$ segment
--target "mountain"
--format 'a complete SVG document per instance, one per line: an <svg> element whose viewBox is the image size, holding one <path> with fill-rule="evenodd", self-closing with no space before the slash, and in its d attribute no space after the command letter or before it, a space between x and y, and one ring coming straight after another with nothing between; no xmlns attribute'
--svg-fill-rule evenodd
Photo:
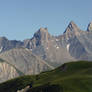
<svg viewBox="0 0 92 92"><path fill-rule="evenodd" d="M81 55L85 54L86 52L85 48L84 47L81 42L80 43L79 37L81 37L84 31L80 30L77 26L73 21L71 21L65 31L63 35L61 35L58 37L60 40L62 46L66 48L69 52L71 56L76 57L74 58L79 59Z"/></svg>
<svg viewBox="0 0 92 92"><path fill-rule="evenodd" d="M0 53L4 52L5 51L10 50L10 49L19 47L23 46L23 42L14 40L9 40L5 37L0 37Z"/></svg>
<svg viewBox="0 0 92 92"><path fill-rule="evenodd" d="M92 62L82 61L78 62L74 62L66 63L59 67L53 70L46 72L38 74L40 75L30 76L25 76L13 79L8 81L1 84L0 85L0 92L23 92L23 91L23 90L27 90L28 91L24 91L25 92L92 92Z"/></svg>
<svg viewBox="0 0 92 92"><path fill-rule="evenodd" d="M32 52L33 53L38 56L42 58L44 60L51 64L56 65L61 64L65 62L71 61L72 59L72 61L76 60L72 57L71 56L68 51L61 46L59 42L59 39L55 38L57 37L52 36L48 33L48 29L46 28L40 28L34 35L32 39L24 40L24 44L26 48L30 49Z"/></svg>
<svg viewBox="0 0 92 92"><path fill-rule="evenodd" d="M86 60L91 61L92 59L92 40L91 42L92 36L92 22L89 23L86 31L81 30L73 21L71 21L62 35L57 36L53 36L49 33L47 28L41 28L36 32L34 33L33 37L29 39L26 39L22 42L23 41L9 40L7 38L3 37L0 38L0 53L4 52L5 51L15 48L23 47L28 49L33 52L32 53L36 55L42 59L44 60L51 65L56 67L57 66L60 64L62 64L66 62L80 60Z"/></svg>
<svg viewBox="0 0 92 92"><path fill-rule="evenodd" d="M86 31L81 30L73 21L71 21L62 35L56 36L54 36L49 33L47 28L41 28L36 32L34 33L33 37L29 39L25 39L24 41L10 40L9 40L5 37L0 37L0 58L7 62L4 63L6 67L6 63L8 63L7 65L14 68L16 72L16 68L17 69L22 73L27 75L28 74L37 74L43 71L45 71L49 69L52 69L62 64L72 61L74 62L78 60L83 60L92 61L92 22L89 23ZM1 66L0 68L3 69ZM8 79L7 77L5 80ZM9 69L10 71L12 70L10 69ZM2 73L1 70L0 73ZM2 66L4 66L3 64ZM5 72L4 70L3 72ZM19 74L18 76L20 76Z"/></svg>
<svg viewBox="0 0 92 92"><path fill-rule="evenodd" d="M58 39L60 39L60 42L62 46L66 48L69 52L71 56L78 60L86 60L91 61L92 59L92 39L91 41L92 37L92 33L91 32L87 30L88 31L83 31L77 27L77 26L73 21L71 22L70 22L63 35L58 36ZM89 24L88 27L88 29L91 28L91 24Z"/></svg>
<svg viewBox="0 0 92 92"><path fill-rule="evenodd" d="M15 68L23 73L23 74L28 75L37 74L43 71L45 71L49 69L53 69L53 67L51 66L46 62L42 60L38 57L32 54L32 53L29 49L23 48L14 48L16 49L12 49L8 51L4 52L0 54L0 58L4 59L3 60L7 61L8 64L6 66L6 62L5 63L1 63L0 67L2 70L0 72L3 76L4 74L6 79L7 79L7 76L11 76L10 78L12 78L17 77L13 74L17 74L15 72L17 71L14 70ZM9 72L14 75L14 76L9 75L8 71ZM2 80L1 78L0 81ZM11 65L8 65L9 64ZM6 76L5 74L6 73ZM8 73L8 75L7 74Z"/></svg>
<svg viewBox="0 0 92 92"><path fill-rule="evenodd" d="M72 21L71 21L66 29L64 33L66 34L67 39L73 35L79 35L80 33L79 34L80 30L76 24Z"/></svg>
<svg viewBox="0 0 92 92"><path fill-rule="evenodd" d="M68 51L61 46L57 38L53 36L48 33L48 29L46 28L40 28L34 35L31 39L24 40L23 42L19 41L9 40L7 38L3 37L1 37L0 42L1 46L0 44L1 49L1 53L5 52L6 51L10 50L14 48L18 48L23 47L29 49L31 52L32 50L32 53L38 56L42 59L44 60L51 65L56 67L57 66L60 64L63 64L65 62L74 61L75 59L70 55ZM61 61L62 59L62 63Z"/></svg>
<svg viewBox="0 0 92 92"><path fill-rule="evenodd" d="M22 75L21 71L20 71L12 65L10 64L6 61L2 59L0 59L0 83L8 80Z"/></svg>

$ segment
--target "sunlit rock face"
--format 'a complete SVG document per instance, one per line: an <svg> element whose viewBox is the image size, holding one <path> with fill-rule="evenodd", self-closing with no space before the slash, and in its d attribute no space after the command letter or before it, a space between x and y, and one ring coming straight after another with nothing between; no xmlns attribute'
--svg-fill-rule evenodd
<svg viewBox="0 0 92 92"><path fill-rule="evenodd" d="M52 67L47 63L35 55L33 54L32 53L29 49L25 48L14 48L16 49L12 49L8 51L4 52L0 54L0 58L4 59L6 61L10 64L17 68L19 70L24 74L27 75L28 74L29 75L33 74L37 74L43 71L45 71L49 69L52 69Z"/></svg>
<svg viewBox="0 0 92 92"><path fill-rule="evenodd" d="M14 78L18 76L20 76L20 75L16 68L15 68L11 65L5 62L6 61L1 61L0 59L0 82L3 82L10 79Z"/></svg>

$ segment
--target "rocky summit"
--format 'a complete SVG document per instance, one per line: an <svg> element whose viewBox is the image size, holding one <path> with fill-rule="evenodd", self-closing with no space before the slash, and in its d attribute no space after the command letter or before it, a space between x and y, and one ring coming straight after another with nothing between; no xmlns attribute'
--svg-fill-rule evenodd
<svg viewBox="0 0 92 92"><path fill-rule="evenodd" d="M54 36L49 33L47 28L43 28L41 27L38 31L34 33L33 37L29 39L24 39L24 41L10 40L9 40L5 37L0 37L0 58L5 61L2 64L0 61L0 74L2 74L0 81L1 82L8 79L12 79L11 78L23 75L26 75L37 74L43 71L47 71L48 69L52 69L60 65L61 64L72 61L74 62L78 60L83 60L92 61L92 22L89 23L87 29L88 30L82 30L72 21L71 21L65 30L63 34L61 34L58 36ZM9 70L9 73L6 71ZM10 74L10 76L7 75ZM5 77L3 77L3 76L7 76Z"/></svg>
<svg viewBox="0 0 92 92"><path fill-rule="evenodd" d="M92 22L90 22L87 29L88 32L92 32Z"/></svg>

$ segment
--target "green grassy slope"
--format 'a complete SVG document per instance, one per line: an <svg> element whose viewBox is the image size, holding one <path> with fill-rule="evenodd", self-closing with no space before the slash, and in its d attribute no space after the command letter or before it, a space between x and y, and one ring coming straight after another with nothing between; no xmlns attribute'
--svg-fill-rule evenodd
<svg viewBox="0 0 92 92"><path fill-rule="evenodd" d="M4 83L0 84L0 92L15 92L19 89L21 89L27 86L32 83L33 84L32 88L27 92L92 92L92 62L81 61L79 62L72 62L64 64L60 67L54 70L42 73L38 74L40 75L30 76L25 76L21 77L11 80L8 81Z"/></svg>

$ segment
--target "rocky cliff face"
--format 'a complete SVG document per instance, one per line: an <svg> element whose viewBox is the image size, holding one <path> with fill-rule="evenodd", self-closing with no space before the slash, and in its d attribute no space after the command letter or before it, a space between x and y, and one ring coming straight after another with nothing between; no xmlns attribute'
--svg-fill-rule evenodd
<svg viewBox="0 0 92 92"><path fill-rule="evenodd" d="M39 56L43 59L47 61L50 61L50 63L53 63L57 61L57 63L64 63L62 62L73 60L71 61L78 60L87 60L91 61L92 60L91 55L92 57L92 40L91 42L92 36L92 31L91 33L92 25L92 21L88 26L87 31L84 31L79 28L72 20L67 27L65 31L62 35L56 37L52 36L48 33L47 28L46 30L43 28L36 32L32 39L28 40L28 44L26 44L26 47L31 49L33 53ZM45 37L44 35L45 33Z"/></svg>
<svg viewBox="0 0 92 92"><path fill-rule="evenodd" d="M80 30L77 26L73 21L71 21L65 31L63 35L66 35L66 37L68 40L70 36L71 37L75 35L80 35Z"/></svg>
<svg viewBox="0 0 92 92"><path fill-rule="evenodd" d="M0 60L0 82L3 82L10 79L23 75L27 75L36 74L40 73L40 72L48 70L53 69L53 67L49 65L49 64L42 60L38 57L32 54L32 53L29 49L25 48L14 48L16 49L11 49L11 50L4 52L0 54L0 58L3 58L1 59Z"/></svg>
<svg viewBox="0 0 92 92"><path fill-rule="evenodd" d="M5 61L0 59L0 82L3 82L10 79L15 78L15 77L20 76L20 74L18 70L11 65L9 64Z"/></svg>
<svg viewBox="0 0 92 92"><path fill-rule="evenodd" d="M29 49L23 48L17 48L13 49L9 51L3 52L5 53L0 54L0 58L3 58L1 59L8 60L6 61L14 66L23 73L26 74L37 74L43 71L45 71L49 69L50 69L54 68L49 65L49 64L42 60L38 57L32 54L32 53Z"/></svg>
<svg viewBox="0 0 92 92"><path fill-rule="evenodd" d="M49 33L48 34L48 29L46 28L40 28L34 35L32 38L33 39L25 40L24 41L24 45L26 48L33 49L42 45L43 46L47 46L48 44L49 39L51 39L51 37Z"/></svg>
<svg viewBox="0 0 92 92"><path fill-rule="evenodd" d="M33 53L38 56L40 57L44 60L50 63L50 64L53 63L61 64L67 61L67 62L72 60L73 62L74 58L70 56L69 52L60 45L59 39L58 39L55 37L50 35L48 32L47 28L40 28L34 35L32 39L26 40L23 42L26 43L25 47L29 49L31 49L32 53Z"/></svg>
<svg viewBox="0 0 92 92"><path fill-rule="evenodd" d="M74 22L70 22L63 35L62 35L58 37L60 40L61 45L64 47L69 51L70 55L78 60L92 60L92 58L90 57L92 54L92 49L91 46L92 48L92 43L91 38L92 40L91 26L91 22L88 26L87 31L83 31L77 27L77 26Z"/></svg>

